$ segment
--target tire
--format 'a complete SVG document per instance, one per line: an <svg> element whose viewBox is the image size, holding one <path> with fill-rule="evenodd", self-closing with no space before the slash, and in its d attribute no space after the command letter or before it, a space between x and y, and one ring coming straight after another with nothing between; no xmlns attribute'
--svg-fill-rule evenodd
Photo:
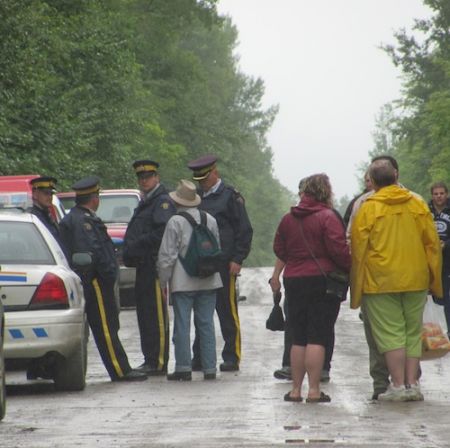
<svg viewBox="0 0 450 448"><path fill-rule="evenodd" d="M3 348L1 345L0 350L0 421L4 418L6 411L6 393L5 372L5 366L4 359Z"/></svg>
<svg viewBox="0 0 450 448"><path fill-rule="evenodd" d="M85 377L86 379L87 361L87 343L88 339L86 335L86 332L83 328L83 337L77 348L70 357L59 359L56 365L54 379L56 389L62 391L79 391L84 390L86 384Z"/></svg>

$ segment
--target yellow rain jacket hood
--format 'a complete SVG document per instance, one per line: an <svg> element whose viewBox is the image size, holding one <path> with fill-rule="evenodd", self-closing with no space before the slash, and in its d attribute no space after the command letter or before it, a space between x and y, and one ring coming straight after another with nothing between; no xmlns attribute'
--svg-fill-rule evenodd
<svg viewBox="0 0 450 448"><path fill-rule="evenodd" d="M428 206L419 196L397 185L391 185L380 189L363 203L354 220L351 231L352 268L351 273L351 308L360 307L362 294L378 293L391 293L427 290L438 297L442 297L441 269L442 265L442 254L438 235Z"/></svg>

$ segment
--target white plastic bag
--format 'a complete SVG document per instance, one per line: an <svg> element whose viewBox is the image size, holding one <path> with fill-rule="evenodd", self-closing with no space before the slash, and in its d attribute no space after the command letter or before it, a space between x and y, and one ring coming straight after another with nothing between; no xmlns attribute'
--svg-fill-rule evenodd
<svg viewBox="0 0 450 448"><path fill-rule="evenodd" d="M421 360L430 360L439 358L445 356L450 350L450 342L445 330L446 326L445 317L443 311L443 307L434 303L432 297L428 295L427 300L425 305L423 317L422 344L422 355Z"/></svg>

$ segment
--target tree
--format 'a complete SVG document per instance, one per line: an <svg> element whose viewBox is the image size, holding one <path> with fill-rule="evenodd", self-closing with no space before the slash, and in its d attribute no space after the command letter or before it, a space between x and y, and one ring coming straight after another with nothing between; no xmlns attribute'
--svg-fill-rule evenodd
<svg viewBox="0 0 450 448"><path fill-rule="evenodd" d="M422 34L424 40L420 41L415 37L410 36L403 30L396 33L397 45L384 47L396 66L401 68L403 76L404 94L399 104L401 108L392 121L395 128L392 152L400 162L402 183L423 194L427 193L430 183L437 180L450 181L450 102L450 3L445 0L423 0L435 13L429 20L415 20L414 32Z"/></svg>

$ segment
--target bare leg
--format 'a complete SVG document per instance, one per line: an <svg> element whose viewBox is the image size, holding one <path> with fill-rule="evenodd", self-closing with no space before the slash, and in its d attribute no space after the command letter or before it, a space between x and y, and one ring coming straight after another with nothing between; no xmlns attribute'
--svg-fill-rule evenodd
<svg viewBox="0 0 450 448"><path fill-rule="evenodd" d="M297 345L292 345L290 354L291 362L292 386L292 390L290 394L293 398L301 397L301 391L302 385L306 370L305 369L305 347ZM319 378L320 380L320 373Z"/></svg>
<svg viewBox="0 0 450 448"><path fill-rule="evenodd" d="M401 386L405 384L405 376L406 356L406 352L404 348L400 348L398 349L392 350L384 353L385 358L388 369L394 386L397 387ZM416 367L416 377L417 375L417 365Z"/></svg>
<svg viewBox="0 0 450 448"><path fill-rule="evenodd" d="M413 385L417 384L418 379L419 359L420 358L411 358L407 357L406 360L406 378L405 380L406 384Z"/></svg>
<svg viewBox="0 0 450 448"><path fill-rule="evenodd" d="M325 347L321 345L313 344L308 344L306 347L305 361L305 365L308 375L309 389L308 394L308 398L318 398L320 395L320 379L322 367L324 362L325 352Z"/></svg>

